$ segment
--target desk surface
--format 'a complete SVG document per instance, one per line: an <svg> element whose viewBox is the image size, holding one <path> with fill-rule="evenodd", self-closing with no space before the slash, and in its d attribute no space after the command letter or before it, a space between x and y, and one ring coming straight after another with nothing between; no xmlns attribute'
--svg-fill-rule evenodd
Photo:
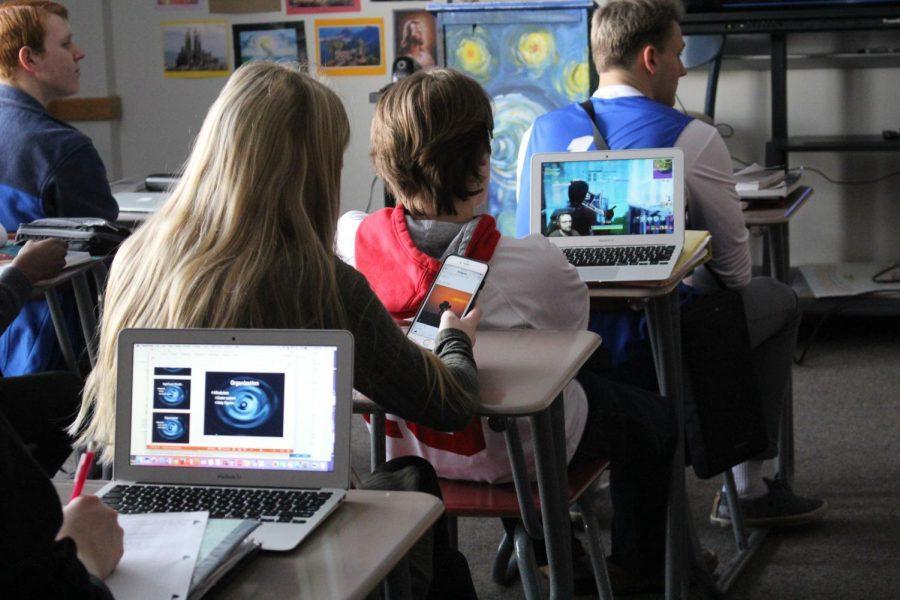
<svg viewBox="0 0 900 600"><path fill-rule="evenodd" d="M769 208L754 208L754 201L751 200L747 209L743 212L746 226L763 226L787 223L793 216L807 201L813 195L813 189L808 186L800 186L787 196L783 205Z"/></svg>
<svg viewBox="0 0 900 600"><path fill-rule="evenodd" d="M217 588L213 597L226 599L339 598L356 599L365 597L388 573L443 512L443 506L435 496L414 492L391 492L364 490L351 490L342 504L320 527L295 550L285 553L260 553L244 565L222 586ZM67 501L72 487L71 482L56 482L56 488L63 502ZM105 482L87 482L85 493L95 493Z"/></svg>
<svg viewBox="0 0 900 600"><path fill-rule="evenodd" d="M606 282L589 285L589 294L591 298L619 299L643 299L663 296L673 291L677 286L690 272L710 259L710 252L704 252L694 256L680 267L673 276L663 282L645 285L626 282L622 283Z"/></svg>
<svg viewBox="0 0 900 600"><path fill-rule="evenodd" d="M103 261L105 257L93 257L88 261L63 270L60 274L53 278L41 281L36 283L33 288L33 293L42 293L63 283L70 280L76 276L83 274L95 268Z"/></svg>
<svg viewBox="0 0 900 600"><path fill-rule="evenodd" d="M527 416L545 410L573 378L586 360L600 344L600 336L588 331L543 331L523 330L478 330L474 350L478 371L481 405L480 416ZM358 392L354 392L354 407L356 412L365 413L377 411L377 405Z"/></svg>

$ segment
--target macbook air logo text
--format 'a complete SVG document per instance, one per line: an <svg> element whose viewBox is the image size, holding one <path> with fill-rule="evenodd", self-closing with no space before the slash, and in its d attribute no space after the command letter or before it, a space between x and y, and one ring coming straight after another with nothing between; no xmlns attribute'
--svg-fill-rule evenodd
<svg viewBox="0 0 900 600"><path fill-rule="evenodd" d="M222 479L241 479L241 476L236 474L219 474L218 473L217 478Z"/></svg>

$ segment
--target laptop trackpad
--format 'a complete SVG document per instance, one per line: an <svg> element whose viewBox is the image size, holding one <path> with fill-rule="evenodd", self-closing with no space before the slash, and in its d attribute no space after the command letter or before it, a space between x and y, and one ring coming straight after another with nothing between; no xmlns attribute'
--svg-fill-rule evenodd
<svg viewBox="0 0 900 600"><path fill-rule="evenodd" d="M614 281L620 269L619 267L578 267L577 270L581 279L588 282L595 282Z"/></svg>
<svg viewBox="0 0 900 600"><path fill-rule="evenodd" d="M311 529L308 525L289 523L277 523L263 522L259 527L250 534L250 537L261 544L263 550L272 551L278 551L282 552L291 550L296 547L305 536L309 533Z"/></svg>

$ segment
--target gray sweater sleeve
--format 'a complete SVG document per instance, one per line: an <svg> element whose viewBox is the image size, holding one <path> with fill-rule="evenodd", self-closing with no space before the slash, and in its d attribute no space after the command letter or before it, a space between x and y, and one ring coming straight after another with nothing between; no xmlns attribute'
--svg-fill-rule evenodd
<svg viewBox="0 0 900 600"><path fill-rule="evenodd" d="M476 414L478 391L476 367L470 340L466 334L458 330L443 330L437 338L435 352L441 362L427 366L425 351L409 341L377 298L362 275L342 263L337 266L344 304L348 319L347 327L354 336L354 387L392 414L439 430L456 431L463 429ZM439 388L436 367L441 369L446 382L454 384Z"/></svg>
<svg viewBox="0 0 900 600"><path fill-rule="evenodd" d="M19 269L11 266L0 269L0 333L2 333L16 317L21 309L30 297L32 290L32 285Z"/></svg>

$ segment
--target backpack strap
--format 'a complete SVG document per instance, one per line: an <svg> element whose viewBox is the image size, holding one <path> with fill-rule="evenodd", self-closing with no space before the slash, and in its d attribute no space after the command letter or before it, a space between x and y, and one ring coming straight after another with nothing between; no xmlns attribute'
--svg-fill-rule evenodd
<svg viewBox="0 0 900 600"><path fill-rule="evenodd" d="M587 113L591 121L593 128L594 143L596 150L600 151L605 150L610 150L604 138L597 127L596 120L597 116L593 105L590 99L589 99L579 104L583 110Z"/></svg>

